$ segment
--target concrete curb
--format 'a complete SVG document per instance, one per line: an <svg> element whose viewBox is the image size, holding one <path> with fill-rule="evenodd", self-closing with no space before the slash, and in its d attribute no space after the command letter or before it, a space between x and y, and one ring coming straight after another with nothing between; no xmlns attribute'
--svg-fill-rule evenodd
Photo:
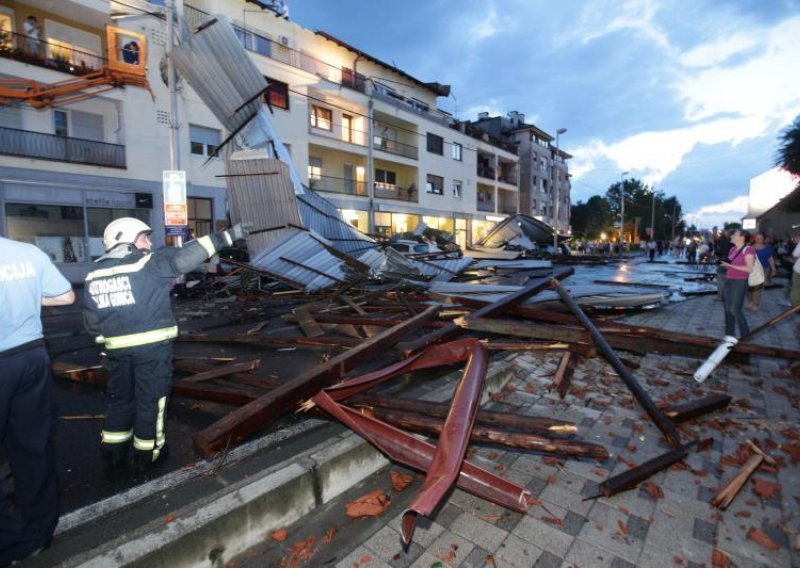
<svg viewBox="0 0 800 568"><path fill-rule="evenodd" d="M192 472L179 471L66 516L62 520L59 538L67 542L73 532L92 533L91 523L115 523L115 537L104 541L100 534L90 546L66 558L62 556L67 550L58 551L58 538L54 547L28 562L28 566L91 567L137 566L147 567L222 566L230 559L267 538L271 532L295 522L389 464L383 455L354 433L346 432L206 496L201 497L165 516L162 509L149 515L143 525L127 519L125 513L138 507L135 502L162 492L179 491L178 484L188 485L192 478L214 470L214 463L202 462ZM508 357L490 364L483 401L502 389L519 369L507 363ZM250 443L230 453L229 460L238 459L267 449L278 440L289 437L285 431ZM293 429L292 435L302 434L307 428L319 426L320 421L308 420L309 424ZM448 384L430 394L442 395L451 390ZM148 507L143 500L141 508Z"/></svg>

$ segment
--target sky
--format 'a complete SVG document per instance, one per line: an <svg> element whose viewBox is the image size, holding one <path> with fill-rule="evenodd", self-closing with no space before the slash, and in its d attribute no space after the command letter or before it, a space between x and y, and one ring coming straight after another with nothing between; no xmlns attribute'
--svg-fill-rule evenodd
<svg viewBox="0 0 800 568"><path fill-rule="evenodd" d="M775 166L779 135L800 113L800 0L458 0L289 0L291 19L308 29L325 31L423 81L435 81L452 85L452 96L439 99L439 106L462 120L475 120L479 111L501 116L517 110L531 123L554 135L557 128L568 128L560 138L560 147L574 156L569 162L573 204L602 194L625 173L680 201L689 224L710 228L745 216L750 179Z"/></svg>

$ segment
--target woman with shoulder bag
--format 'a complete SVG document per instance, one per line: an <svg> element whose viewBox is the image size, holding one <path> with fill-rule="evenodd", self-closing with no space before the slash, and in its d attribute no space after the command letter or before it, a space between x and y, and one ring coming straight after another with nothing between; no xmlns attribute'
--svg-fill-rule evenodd
<svg viewBox="0 0 800 568"><path fill-rule="evenodd" d="M750 287L747 294L746 307L753 311L758 311L761 305L764 287L771 282L772 277L777 273L774 248L767 240L763 232L758 232L755 236L755 241L753 248L762 267L764 276L764 282L756 286Z"/></svg>
<svg viewBox="0 0 800 568"><path fill-rule="evenodd" d="M756 260L756 254L754 249L746 244L749 235L740 229L735 229L730 238L732 245L728 254L728 262L722 262L721 266L727 269L725 278L723 300L725 312L725 335L736 337L735 332L737 325L740 332L739 338L748 335L750 330L743 310L744 302L748 289L748 276L753 269L753 265Z"/></svg>

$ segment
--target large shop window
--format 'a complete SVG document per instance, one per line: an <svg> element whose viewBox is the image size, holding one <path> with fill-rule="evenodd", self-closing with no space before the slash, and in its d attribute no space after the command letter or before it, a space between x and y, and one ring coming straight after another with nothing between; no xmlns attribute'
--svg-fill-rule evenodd
<svg viewBox="0 0 800 568"><path fill-rule="evenodd" d="M114 219L126 216L138 218L150 224L149 210L141 209L102 208L83 207L78 205L58 206L27 203L7 203L5 207L8 236L12 239L33 244L45 252L55 262L63 263L92 261L103 254L102 234L107 224ZM88 236L85 230L88 225Z"/></svg>

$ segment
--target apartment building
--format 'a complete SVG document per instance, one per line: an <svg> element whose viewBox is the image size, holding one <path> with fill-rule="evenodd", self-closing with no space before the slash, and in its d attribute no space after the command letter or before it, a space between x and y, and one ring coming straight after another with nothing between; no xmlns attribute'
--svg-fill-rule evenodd
<svg viewBox="0 0 800 568"><path fill-rule="evenodd" d="M189 225L199 237L226 223L224 163L213 155L228 135L187 83L178 81L175 99L171 99L165 73L167 45L163 3L140 0L65 0L55 3L38 0L0 1L0 72L3 76L48 84L82 77L132 53L119 53L120 47L139 41L150 90L132 85L93 93L91 97L35 106L23 101L0 105L0 234L36 244L49 254L72 280L79 280L102 251L102 230L112 218L125 215L139 217L152 226L157 244L169 240L164 234L162 173L171 169L186 170ZM226 14L245 49L273 87L263 98L272 111L272 120L303 181L333 202L350 222L362 230L384 235L413 230L420 223L453 233L461 246L478 239L494 222L518 211L518 159L512 148L474 135L437 106L437 100L450 92L446 85L422 81L324 32L310 30L276 15L269 2L222 0L177 1L177 11L192 27L213 14ZM130 35L113 42L105 32L108 24L127 30ZM29 31L32 16L36 23L36 38Z"/></svg>
<svg viewBox="0 0 800 568"><path fill-rule="evenodd" d="M505 116L490 117L488 113L481 113L477 120L469 123L468 128L480 132L514 149L519 158L519 212L529 215L555 228L559 235L570 235L569 221L570 217L571 189L567 162L572 156L559 148L557 139L533 124L526 124L524 114L512 110Z"/></svg>

